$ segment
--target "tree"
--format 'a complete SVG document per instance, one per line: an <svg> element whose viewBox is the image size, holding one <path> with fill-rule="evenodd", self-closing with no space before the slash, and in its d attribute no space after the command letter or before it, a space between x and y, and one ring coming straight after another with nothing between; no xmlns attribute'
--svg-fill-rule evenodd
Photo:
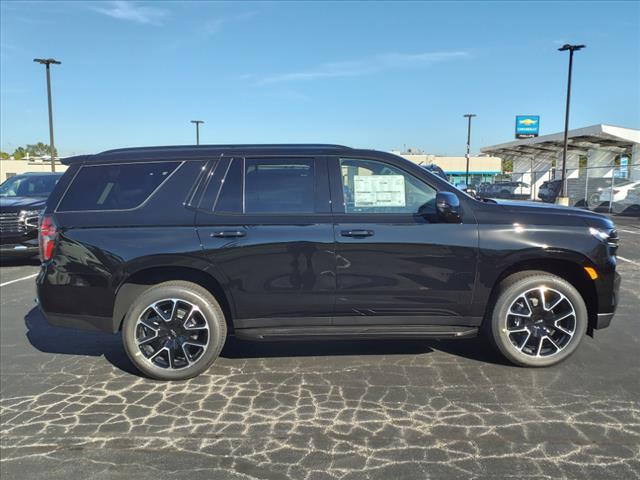
<svg viewBox="0 0 640 480"><path fill-rule="evenodd" d="M502 159L502 169L503 173L508 172L512 172L513 170L513 161L510 159Z"/></svg>
<svg viewBox="0 0 640 480"><path fill-rule="evenodd" d="M5 160L9 159L10 157L11 156L7 153L2 151L0 151L0 159Z"/></svg>
<svg viewBox="0 0 640 480"><path fill-rule="evenodd" d="M26 157L27 152L23 147L19 147L15 149L12 155L15 158L13 159L19 160L24 158L25 157Z"/></svg>
<svg viewBox="0 0 640 480"><path fill-rule="evenodd" d="M50 149L49 145L42 142L39 142L35 144L28 144L26 147L26 151L32 156L41 157L46 156L50 156ZM54 149L54 156L58 157L57 156L57 149Z"/></svg>

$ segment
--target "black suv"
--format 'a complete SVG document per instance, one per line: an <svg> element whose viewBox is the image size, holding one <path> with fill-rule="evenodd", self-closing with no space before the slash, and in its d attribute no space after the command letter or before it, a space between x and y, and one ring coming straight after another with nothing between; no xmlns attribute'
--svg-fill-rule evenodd
<svg viewBox="0 0 640 480"><path fill-rule="evenodd" d="M609 325L616 307L619 278L616 272L617 234L610 219L588 211L526 203L477 200L417 165L391 154L332 145L246 145L123 149L65 160L71 166L53 191L41 221L40 245L43 262L37 281L39 303L50 324L122 334L124 346L133 363L146 375L160 379L186 379L205 371L218 356L228 334L255 340L302 340L360 338L468 338L482 331L511 362L525 366L548 366L563 360L575 350L585 334Z"/></svg>
<svg viewBox="0 0 640 480"><path fill-rule="evenodd" d="M38 255L38 218L45 205L47 198L62 175L62 173L27 173L12 176L0 185L0 256L5 257L32 257Z"/></svg>

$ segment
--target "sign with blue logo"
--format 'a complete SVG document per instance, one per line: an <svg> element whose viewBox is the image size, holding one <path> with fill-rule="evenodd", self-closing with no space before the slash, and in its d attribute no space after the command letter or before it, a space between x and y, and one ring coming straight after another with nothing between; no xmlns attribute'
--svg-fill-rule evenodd
<svg viewBox="0 0 640 480"><path fill-rule="evenodd" d="M515 137L519 139L524 138L528 138L537 137L539 133L540 116L532 115L517 115L516 118Z"/></svg>

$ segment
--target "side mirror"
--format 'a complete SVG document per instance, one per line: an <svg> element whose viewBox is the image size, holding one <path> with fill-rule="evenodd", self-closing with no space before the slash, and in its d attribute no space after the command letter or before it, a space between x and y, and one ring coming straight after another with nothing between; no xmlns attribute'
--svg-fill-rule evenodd
<svg viewBox="0 0 640 480"><path fill-rule="evenodd" d="M460 202L458 197L454 193L446 191L437 192L436 199L436 208L439 218L443 221L449 223L461 223L460 210Z"/></svg>

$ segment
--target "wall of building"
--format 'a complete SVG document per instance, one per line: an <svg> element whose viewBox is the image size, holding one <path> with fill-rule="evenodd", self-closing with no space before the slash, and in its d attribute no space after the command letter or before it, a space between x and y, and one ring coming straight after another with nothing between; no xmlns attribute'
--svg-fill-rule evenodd
<svg viewBox="0 0 640 480"><path fill-rule="evenodd" d="M14 175L32 172L51 172L51 165L49 161L13 160L0 160L0 182L4 182L8 178ZM56 172L63 172L67 169L67 165L63 165L59 162L55 162L55 168Z"/></svg>
<svg viewBox="0 0 640 480"><path fill-rule="evenodd" d="M428 154L405 152L392 152L414 163L419 164L434 164L439 166L447 175L452 183L457 185L465 182L466 172L466 157L439 156ZM470 184L476 186L484 182L492 182L494 177L498 174L502 173L502 162L501 158L489 156L471 156L469 160Z"/></svg>

